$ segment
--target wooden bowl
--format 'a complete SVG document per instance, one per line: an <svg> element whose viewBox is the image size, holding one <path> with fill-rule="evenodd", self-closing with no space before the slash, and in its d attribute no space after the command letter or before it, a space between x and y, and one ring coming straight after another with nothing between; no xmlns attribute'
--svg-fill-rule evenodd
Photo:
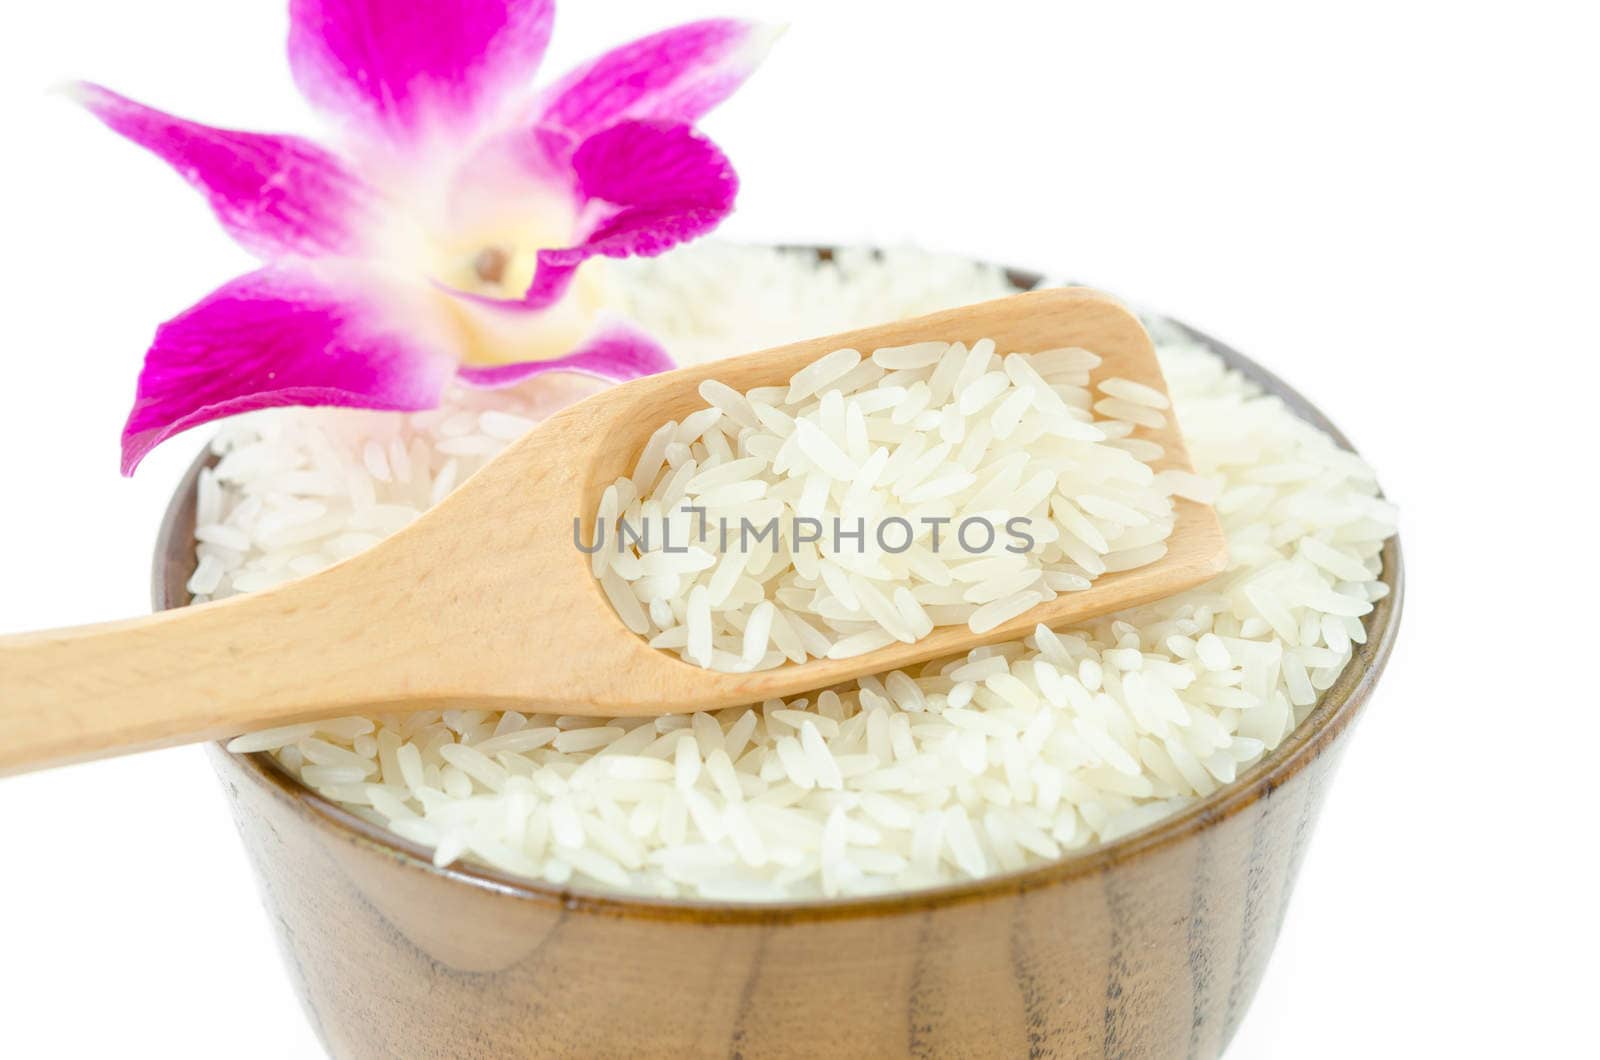
<svg viewBox="0 0 1600 1060"><path fill-rule="evenodd" d="M436 868L425 851L316 796L281 771L269 756L211 751L307 1014L325 1046L336 1057L685 1056L786 1057L998 1056L1215 1057L1233 1035L1259 983L1281 924L1294 880L1342 748L1391 651L1401 610L1403 575L1398 539L1382 552L1391 592L1367 618L1368 639L1313 713L1266 759L1218 792L1136 834L1024 871L912 894L764 906L622 897L535 883L476 866ZM179 487L162 529L153 580L156 608L182 606L194 560L194 483L202 460ZM1191 333L1314 424L1348 444L1321 414L1277 378L1224 345ZM1013 272L1019 288L1037 282Z"/></svg>

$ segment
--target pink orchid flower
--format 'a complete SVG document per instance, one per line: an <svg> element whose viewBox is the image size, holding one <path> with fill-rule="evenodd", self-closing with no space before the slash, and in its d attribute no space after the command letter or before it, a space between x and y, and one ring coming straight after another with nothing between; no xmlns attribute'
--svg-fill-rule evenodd
<svg viewBox="0 0 1600 1060"><path fill-rule="evenodd" d="M145 360L122 442L124 474L168 436L221 417L277 405L317 405L412 411L436 406L453 378L475 386L505 386L553 369L623 380L672 366L661 347L637 331L601 318L607 298L602 272L584 265L595 257L651 256L712 230L732 209L738 182L729 161L692 124L736 89L763 57L773 33L733 19L691 23L645 37L598 57L538 93L530 85L550 37L554 0L290 0L289 66L302 93L342 132L343 156L297 136L237 132L196 124L141 105L95 85L77 84L72 93L108 127L160 156L204 195L227 232L265 264L229 282L159 328Z"/></svg>

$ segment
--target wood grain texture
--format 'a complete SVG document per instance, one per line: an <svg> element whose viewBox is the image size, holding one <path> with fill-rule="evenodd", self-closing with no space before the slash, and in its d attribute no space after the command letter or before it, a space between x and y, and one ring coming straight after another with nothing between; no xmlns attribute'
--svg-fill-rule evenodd
<svg viewBox="0 0 1600 1060"><path fill-rule="evenodd" d="M632 900L537 885L486 869L434 869L426 853L302 789L263 755L212 754L309 1018L331 1054L339 1058L602 1057L1216 1057L1238 1027L1266 967L1307 842L1352 724L1370 697L1394 642L1404 590L1399 543L1391 540L1382 554L1392 593L1366 618L1369 638L1314 712L1263 763L1181 813L1112 844L1023 872L912 895L778 906ZM177 494L156 560L157 607L178 606L193 558L191 480ZM1325 419L1280 382L1240 356L1212 342L1228 361L1283 397L1301 415L1337 436Z"/></svg>
<svg viewBox="0 0 1600 1060"><path fill-rule="evenodd" d="M1088 590L1063 594L979 636L962 624L848 659L815 661L734 675L698 668L625 629L573 541L573 519L582 517L587 541L602 490L632 466L658 426L704 406L698 385L713 377L739 390L782 383L819 356L846 346L865 351L915 342L995 340L1002 352L1084 346L1104 358L1093 378L1123 377L1166 392L1151 341L1136 317L1115 299L1084 287L1033 292L650 376L602 391L558 413L517 441L434 508L372 549L318 574L257 593L133 620L0 638L0 719L9 737L0 750L0 773L203 739L368 708L419 709L439 703L611 717L686 712L788 696L1021 636L1040 622L1057 626L1158 599L1201 583L1225 568L1227 544L1211 507L1179 499L1165 557L1142 567L1100 576ZM1176 419L1169 412L1162 428L1139 427L1134 434L1164 447L1156 469L1192 469Z"/></svg>

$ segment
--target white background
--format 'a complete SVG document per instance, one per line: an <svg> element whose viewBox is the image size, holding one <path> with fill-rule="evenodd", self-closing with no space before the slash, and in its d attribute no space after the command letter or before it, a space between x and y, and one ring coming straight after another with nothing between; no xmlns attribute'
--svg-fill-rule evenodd
<svg viewBox="0 0 1600 1060"><path fill-rule="evenodd" d="M1594 609L1597 209L1595 25L1580 2L1263 4L887 0L562 0L551 72L622 38L707 13L750 14L793 23L765 69L707 125L744 176L742 206L722 234L747 239L911 242L1078 276L1188 320L1257 357L1316 401L1357 441L1401 506L1410 581L1403 636L1328 804L1272 964L1230 1057L1571 1055L1590 1024L1596 933L1591 811L1599 734ZM80 75L192 117L242 128L314 130L283 66L281 0L58 0L9 8L0 38L0 280L1 632L107 618L146 610L148 556L160 511L198 439L164 446L131 482L117 477L117 436L153 326L247 263L180 180L45 90ZM200 751L190 748L0 781L0 1053L18 1057L121 1055L291 1057L319 1055L283 973L232 825Z"/></svg>

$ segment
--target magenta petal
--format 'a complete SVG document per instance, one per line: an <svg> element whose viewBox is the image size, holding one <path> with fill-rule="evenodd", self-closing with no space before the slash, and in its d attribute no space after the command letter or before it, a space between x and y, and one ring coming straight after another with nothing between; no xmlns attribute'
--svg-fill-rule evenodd
<svg viewBox="0 0 1600 1060"><path fill-rule="evenodd" d="M137 396L123 433L123 473L130 474L153 447L181 431L226 416L262 408L292 405L358 407L388 410L416 410L435 406L456 365L452 357L411 337L421 328L406 326L384 311L375 293L352 282L329 280L298 268L270 266L231 281L158 329L138 381Z"/></svg>
<svg viewBox="0 0 1600 1060"><path fill-rule="evenodd" d="M268 259L290 255L314 257L350 250L355 242L355 232L372 199L368 188L336 157L315 144L297 137L230 131L190 122L141 105L95 84L79 83L71 88L71 95L114 131L162 158L207 198L222 225L246 250Z"/></svg>
<svg viewBox="0 0 1600 1060"><path fill-rule="evenodd" d="M550 39L554 0L290 0L289 60L296 83L310 102L366 136L403 148L428 138L470 139L484 120L517 91L529 87Z"/></svg>
<svg viewBox="0 0 1600 1060"><path fill-rule="evenodd" d="M568 74L541 95L542 106L536 123L563 129L582 139L622 119L646 119L694 122L735 91L761 61L777 33L771 26L720 18L682 25L633 41L603 55Z"/></svg>
<svg viewBox="0 0 1600 1060"><path fill-rule="evenodd" d="M479 388L498 388L512 385L536 375L552 371L573 372L612 381L623 381L672 369L675 365L663 347L649 336L625 324L613 323L602 328L571 353L557 359L480 367L468 366L460 368L458 374L463 382Z"/></svg>
<svg viewBox="0 0 1600 1060"><path fill-rule="evenodd" d="M654 256L712 230L732 211L739 181L729 161L715 144L686 124L627 120L586 139L573 154L572 164L587 217L583 241L570 247L540 251L538 268L525 300L532 305L549 305L563 294L579 264L592 257Z"/></svg>
<svg viewBox="0 0 1600 1060"><path fill-rule="evenodd" d="M574 153L573 164L581 197L615 206L616 210L590 230L585 244L601 247L597 252L653 255L710 230L733 208L738 188L738 179L729 160L709 138L683 123L628 121L611 127L585 140Z"/></svg>

